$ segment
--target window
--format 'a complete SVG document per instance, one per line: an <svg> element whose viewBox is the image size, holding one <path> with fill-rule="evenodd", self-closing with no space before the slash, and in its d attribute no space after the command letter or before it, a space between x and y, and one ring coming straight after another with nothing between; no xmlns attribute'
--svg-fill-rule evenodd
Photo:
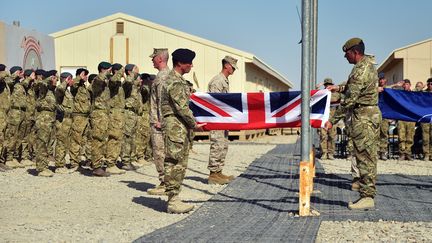
<svg viewBox="0 0 432 243"><path fill-rule="evenodd" d="M116 25L116 33L119 34L124 34L124 22L117 22Z"/></svg>

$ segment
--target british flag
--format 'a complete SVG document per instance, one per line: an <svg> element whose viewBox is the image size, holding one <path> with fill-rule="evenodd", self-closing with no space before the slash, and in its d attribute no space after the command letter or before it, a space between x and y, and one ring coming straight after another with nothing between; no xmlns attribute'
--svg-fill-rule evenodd
<svg viewBox="0 0 432 243"><path fill-rule="evenodd" d="M290 92L247 93L205 93L201 92L193 93L191 97L191 101L189 105L198 123L208 123L204 127L205 130L243 130L288 127L301 127L301 91L292 91ZM316 128L323 127L329 117L330 101L330 91L326 90L312 90L310 101L310 120L311 126Z"/></svg>

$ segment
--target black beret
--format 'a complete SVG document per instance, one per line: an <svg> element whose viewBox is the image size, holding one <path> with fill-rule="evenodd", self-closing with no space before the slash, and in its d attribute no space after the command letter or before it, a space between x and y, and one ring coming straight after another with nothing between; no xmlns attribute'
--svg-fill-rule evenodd
<svg viewBox="0 0 432 243"><path fill-rule="evenodd" d="M432 78L430 78L425 82L429 83L432 83Z"/></svg>
<svg viewBox="0 0 432 243"><path fill-rule="evenodd" d="M173 61L175 61L183 63L192 63L192 62L196 55L194 51L187 49L180 48L180 49L175 50L172 54Z"/></svg>
<svg viewBox="0 0 432 243"><path fill-rule="evenodd" d="M6 70L6 66L4 64L0 64L0 71L5 71Z"/></svg>
<svg viewBox="0 0 432 243"><path fill-rule="evenodd" d="M64 79L69 78L67 77L72 77L72 74L68 72L64 72L60 74L60 77Z"/></svg>
<svg viewBox="0 0 432 243"><path fill-rule="evenodd" d="M90 82L94 80L93 79L98 75L96 74L90 74L88 78L89 83Z"/></svg>
<svg viewBox="0 0 432 243"><path fill-rule="evenodd" d="M116 63L112 65L112 71L116 71L121 69L123 66L121 64L117 63Z"/></svg>
<svg viewBox="0 0 432 243"><path fill-rule="evenodd" d="M45 75L46 71L42 69L37 69L35 72L36 75L40 75L45 76L46 74Z"/></svg>
<svg viewBox="0 0 432 243"><path fill-rule="evenodd" d="M100 64L99 62L98 69L98 70L103 69L109 69L111 66L112 65L108 62L101 62Z"/></svg>
<svg viewBox="0 0 432 243"><path fill-rule="evenodd" d="M46 72L46 77L55 76L57 74L57 70L51 70Z"/></svg>
<svg viewBox="0 0 432 243"><path fill-rule="evenodd" d="M412 84L411 83L409 79L404 79L404 81L403 79L404 83Z"/></svg>
<svg viewBox="0 0 432 243"><path fill-rule="evenodd" d="M132 71L135 66L134 64L128 64L125 66L125 70L128 71Z"/></svg>
<svg viewBox="0 0 432 243"><path fill-rule="evenodd" d="M140 76L142 80L151 81L155 79L156 77L156 75L152 74L144 73L143 72Z"/></svg>
<svg viewBox="0 0 432 243"><path fill-rule="evenodd" d="M385 77L385 73L384 72L380 72L378 75L379 80L380 79L384 79Z"/></svg>
<svg viewBox="0 0 432 243"><path fill-rule="evenodd" d="M12 74L19 70L20 71L22 71L22 68L18 66L14 66L10 68L10 73Z"/></svg>
<svg viewBox="0 0 432 243"><path fill-rule="evenodd" d="M24 71L24 76L27 77L28 77L35 71L31 69L28 69Z"/></svg>
<svg viewBox="0 0 432 243"><path fill-rule="evenodd" d="M76 76L78 76L83 72L85 72L85 75L88 75L89 73L89 71L87 69L83 68L78 68L76 71Z"/></svg>

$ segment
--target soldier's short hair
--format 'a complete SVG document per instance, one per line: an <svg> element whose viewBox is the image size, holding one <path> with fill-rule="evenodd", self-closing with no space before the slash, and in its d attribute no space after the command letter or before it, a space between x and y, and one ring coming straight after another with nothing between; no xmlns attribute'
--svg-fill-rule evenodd
<svg viewBox="0 0 432 243"><path fill-rule="evenodd" d="M5 71L6 70L6 66L4 64L0 64L0 71Z"/></svg>

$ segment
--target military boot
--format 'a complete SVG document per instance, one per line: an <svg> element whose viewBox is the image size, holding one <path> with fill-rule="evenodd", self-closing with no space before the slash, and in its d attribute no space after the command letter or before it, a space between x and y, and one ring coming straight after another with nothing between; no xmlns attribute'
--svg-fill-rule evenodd
<svg viewBox="0 0 432 243"><path fill-rule="evenodd" d="M334 160L334 156L333 153L328 153L327 158L330 160Z"/></svg>
<svg viewBox="0 0 432 243"><path fill-rule="evenodd" d="M235 178L234 177L233 175L229 175L229 176L222 173L222 172L221 170L219 176L230 181L231 181Z"/></svg>
<svg viewBox="0 0 432 243"><path fill-rule="evenodd" d="M406 154L406 156L405 154L406 160L411 161L413 160L412 156L410 154Z"/></svg>
<svg viewBox="0 0 432 243"><path fill-rule="evenodd" d="M14 159L12 160L8 161L7 160L5 164L9 167L13 169L16 168L23 168L26 166L18 162L18 160Z"/></svg>
<svg viewBox="0 0 432 243"><path fill-rule="evenodd" d="M167 212L176 214L187 213L194 209L194 205L182 202L178 195L172 195L174 196L169 196L168 201Z"/></svg>
<svg viewBox="0 0 432 243"><path fill-rule="evenodd" d="M375 207L374 203L374 199L371 197L365 197L361 198L355 202L349 202L348 208L352 210L361 210L370 209Z"/></svg>
<svg viewBox="0 0 432 243"><path fill-rule="evenodd" d="M148 189L147 192L150 195L166 195L165 192L166 187L164 183L162 182L161 181L160 185L157 186L153 188Z"/></svg>
<svg viewBox="0 0 432 243"><path fill-rule="evenodd" d="M54 174L51 170L47 169L43 169L43 170L38 172L38 176L45 177L52 177Z"/></svg>
<svg viewBox="0 0 432 243"><path fill-rule="evenodd" d="M28 159L25 159L21 161L21 165L22 164L25 166L33 166L36 164L34 162Z"/></svg>
<svg viewBox="0 0 432 243"><path fill-rule="evenodd" d="M429 154L424 154L423 161L428 161L429 160L429 156L431 159L432 157L430 157Z"/></svg>
<svg viewBox="0 0 432 243"><path fill-rule="evenodd" d="M114 165L109 167L106 169L106 173L107 172L110 174L124 174L126 171L122 169L120 169L116 166Z"/></svg>
<svg viewBox="0 0 432 243"><path fill-rule="evenodd" d="M401 154L399 158L400 161L402 161L406 160L405 154Z"/></svg>
<svg viewBox="0 0 432 243"><path fill-rule="evenodd" d="M95 170L94 168L92 174L95 176L102 177L106 177L110 176L110 173L107 172L101 168L96 168Z"/></svg>
<svg viewBox="0 0 432 243"><path fill-rule="evenodd" d="M0 163L0 171L3 172L9 170L11 170L11 168L3 163Z"/></svg>
<svg viewBox="0 0 432 243"><path fill-rule="evenodd" d="M387 152L381 152L380 155L380 160L382 160L386 161L387 159L387 155L388 157Z"/></svg>
<svg viewBox="0 0 432 243"><path fill-rule="evenodd" d="M55 171L55 173L60 174L69 174L75 172L72 170L70 170L65 167L57 167Z"/></svg>
<svg viewBox="0 0 432 243"><path fill-rule="evenodd" d="M124 165L120 168L123 170L128 171L132 171L136 170L135 166L132 165L134 164L129 163L127 164L122 164Z"/></svg>
<svg viewBox="0 0 432 243"><path fill-rule="evenodd" d="M152 165L152 163L148 161L143 158L140 159L135 162L135 163L140 165L140 167L143 166L148 166Z"/></svg>
<svg viewBox="0 0 432 243"><path fill-rule="evenodd" d="M208 184L221 184L219 185L227 184L231 181L230 180L226 178L220 176L221 174L221 172L210 172L210 174L208 178Z"/></svg>

